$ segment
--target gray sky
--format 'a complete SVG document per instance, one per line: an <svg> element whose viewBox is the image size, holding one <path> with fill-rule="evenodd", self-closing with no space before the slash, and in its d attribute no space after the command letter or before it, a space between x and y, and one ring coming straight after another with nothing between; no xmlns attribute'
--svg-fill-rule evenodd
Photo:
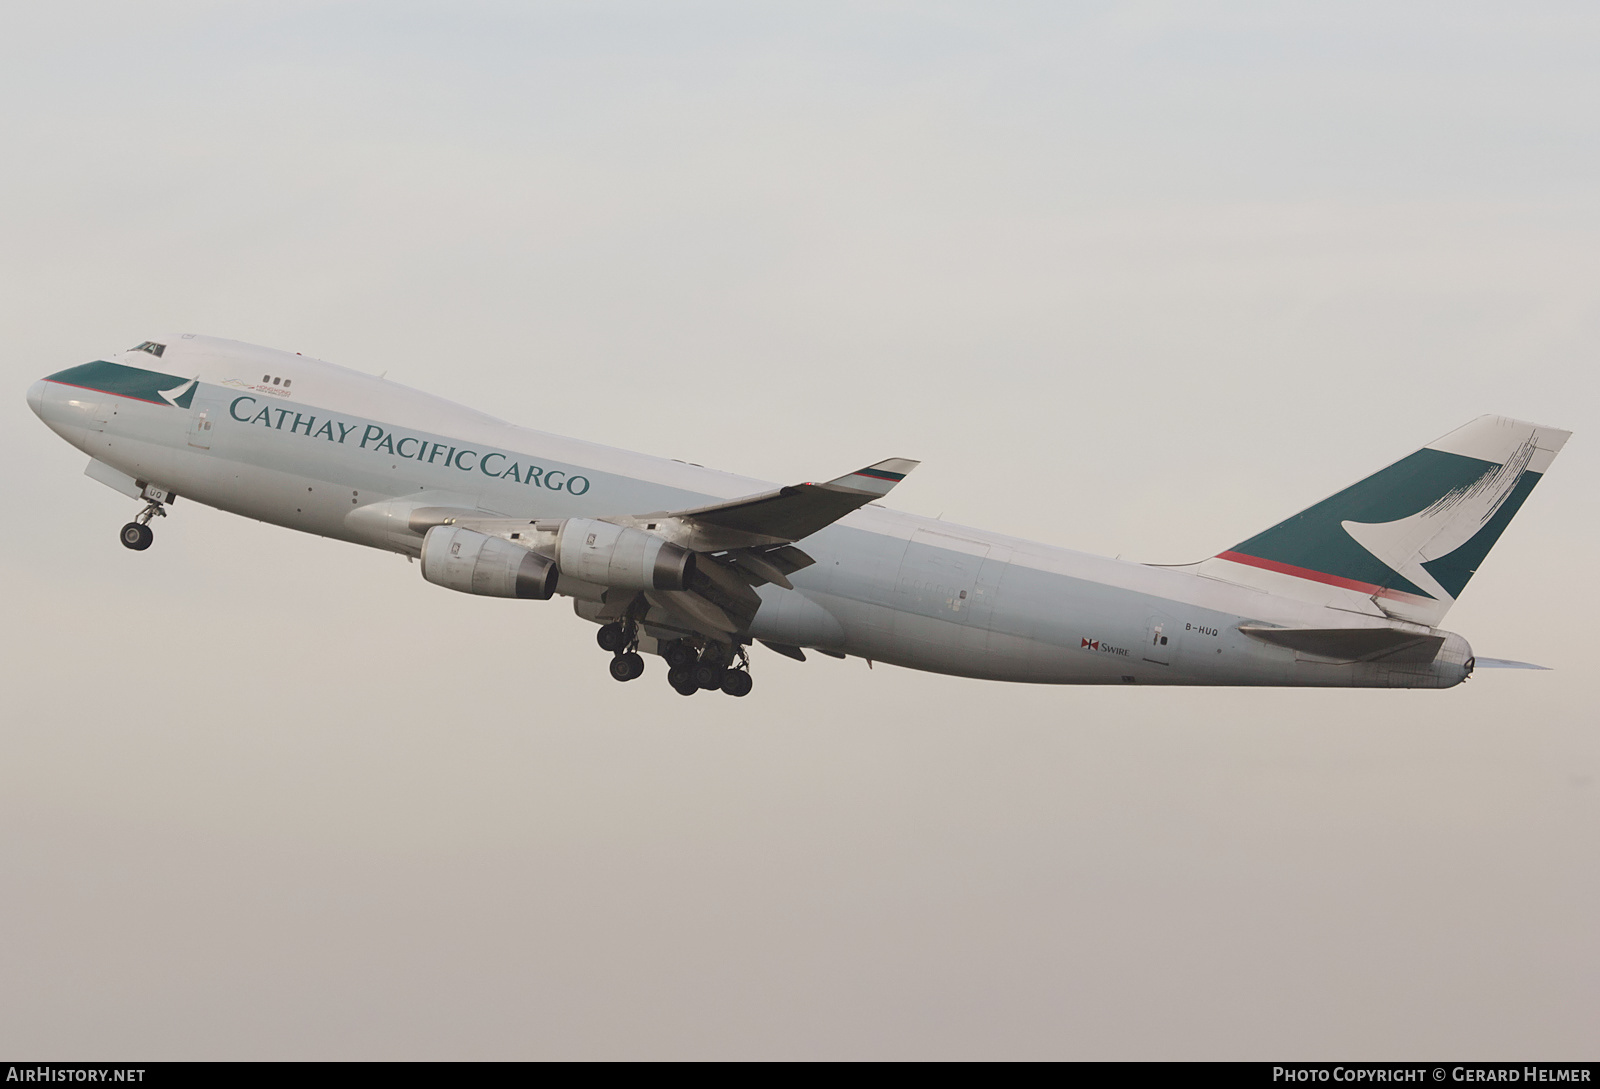
<svg viewBox="0 0 1600 1089"><path fill-rule="evenodd" d="M0 1053L50 1058L602 1057L1593 1058L1600 1035L1600 758L1592 674L1600 325L1600 16L1590 4L383 3L10 5L0 16L0 319L6 332L0 417L12 528L0 541L7 701L0 753ZM621 687L568 605L477 600L429 586L403 560L180 504L143 555L115 543L135 504L80 475L84 459L32 418L22 396L34 378L177 329L314 353L551 431L787 481L830 475L891 455L925 462L894 495L904 509L1101 553L1176 563L1215 553L1485 411L1516 415L1577 433L1446 622L1484 655L1538 660L1556 672L1484 674L1446 693L1017 688L759 651L752 697L679 699L658 677Z"/></svg>

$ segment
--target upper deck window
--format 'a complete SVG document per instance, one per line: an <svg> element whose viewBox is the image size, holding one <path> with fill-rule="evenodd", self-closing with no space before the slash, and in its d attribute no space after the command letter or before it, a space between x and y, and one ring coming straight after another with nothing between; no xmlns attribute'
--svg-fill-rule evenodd
<svg viewBox="0 0 1600 1089"><path fill-rule="evenodd" d="M144 351L157 357L161 357L165 348L164 344L149 341L145 341L138 345L132 350L137 351Z"/></svg>

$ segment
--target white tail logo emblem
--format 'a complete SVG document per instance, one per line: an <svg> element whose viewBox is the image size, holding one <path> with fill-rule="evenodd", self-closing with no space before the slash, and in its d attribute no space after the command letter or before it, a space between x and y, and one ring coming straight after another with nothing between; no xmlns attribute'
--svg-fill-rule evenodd
<svg viewBox="0 0 1600 1089"><path fill-rule="evenodd" d="M1342 528L1361 546L1414 585L1442 602L1454 599L1422 565L1452 553L1474 537L1508 499L1534 455L1537 443L1530 437L1502 464L1491 468L1475 481L1455 488L1419 513L1387 523L1341 522Z"/></svg>

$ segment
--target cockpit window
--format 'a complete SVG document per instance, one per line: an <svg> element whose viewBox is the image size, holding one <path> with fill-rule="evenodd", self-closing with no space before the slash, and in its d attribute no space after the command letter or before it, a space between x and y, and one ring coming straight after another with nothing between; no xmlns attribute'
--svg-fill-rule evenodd
<svg viewBox="0 0 1600 1089"><path fill-rule="evenodd" d="M157 357L161 357L165 349L164 344L149 341L145 341L138 345L132 350L137 351L144 351Z"/></svg>

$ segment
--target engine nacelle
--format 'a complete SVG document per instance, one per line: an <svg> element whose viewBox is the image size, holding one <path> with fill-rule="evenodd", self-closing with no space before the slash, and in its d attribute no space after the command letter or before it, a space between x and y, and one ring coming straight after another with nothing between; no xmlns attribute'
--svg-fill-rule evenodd
<svg viewBox="0 0 1600 1089"><path fill-rule="evenodd" d="M421 556L422 575L430 582L461 592L482 595L547 600L554 594L558 578L558 568L549 559L503 539L455 526L441 525L429 529L424 539Z"/></svg>
<svg viewBox="0 0 1600 1089"><path fill-rule="evenodd" d="M562 523L556 546L557 565L562 573L572 578L605 586L626 589L684 590L694 570L694 553L645 531L591 519L567 519Z"/></svg>

